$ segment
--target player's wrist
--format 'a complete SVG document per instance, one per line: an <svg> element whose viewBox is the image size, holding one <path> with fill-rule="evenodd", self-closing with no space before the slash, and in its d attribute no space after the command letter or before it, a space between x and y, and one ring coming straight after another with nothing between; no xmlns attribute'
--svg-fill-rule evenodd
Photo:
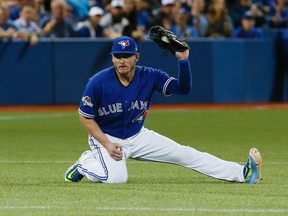
<svg viewBox="0 0 288 216"><path fill-rule="evenodd" d="M112 145L112 142L108 141L110 140L107 140L100 142L106 149L108 146Z"/></svg>
<svg viewBox="0 0 288 216"><path fill-rule="evenodd" d="M179 62L184 63L188 62L189 60L189 58L185 58L183 59L178 59Z"/></svg>

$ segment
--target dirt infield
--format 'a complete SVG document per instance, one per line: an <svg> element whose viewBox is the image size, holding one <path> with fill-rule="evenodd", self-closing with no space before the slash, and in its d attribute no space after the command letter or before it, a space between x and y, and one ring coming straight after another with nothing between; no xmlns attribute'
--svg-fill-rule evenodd
<svg viewBox="0 0 288 216"><path fill-rule="evenodd" d="M253 109L257 110L268 109L288 109L288 103L253 103L249 104L161 104L151 105L151 109L164 109L179 110L204 109ZM73 111L73 110L77 111L78 109L78 105L54 105L44 106L40 105L42 106L0 106L0 112L9 112L13 111L17 112L24 111L30 112L37 111Z"/></svg>

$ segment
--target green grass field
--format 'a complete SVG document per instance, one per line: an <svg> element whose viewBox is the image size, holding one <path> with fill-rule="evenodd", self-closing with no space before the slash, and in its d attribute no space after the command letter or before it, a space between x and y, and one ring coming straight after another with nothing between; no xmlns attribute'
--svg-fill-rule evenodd
<svg viewBox="0 0 288 216"><path fill-rule="evenodd" d="M184 145L189 145L199 150L208 152L223 159L234 161L244 164L248 156L249 149L255 146L260 150L264 161L263 166L263 183L259 185L250 185L220 181L176 165L128 160L129 179L127 184L109 184L93 183L85 179L78 183L64 183L64 173L69 166L76 161L82 152L88 148L86 132L79 123L77 111L72 112L0 112L0 215L6 216L23 215L35 216L44 215L101 215L109 216L150 215L240 215L288 215L288 180L287 175L288 155L286 151L288 142L288 110L189 110L185 111L161 110L151 110L145 123L146 127L157 131Z"/></svg>

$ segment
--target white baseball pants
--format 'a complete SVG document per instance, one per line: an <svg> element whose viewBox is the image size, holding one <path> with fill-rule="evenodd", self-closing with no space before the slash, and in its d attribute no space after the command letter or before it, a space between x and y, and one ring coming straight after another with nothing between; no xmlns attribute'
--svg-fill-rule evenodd
<svg viewBox="0 0 288 216"><path fill-rule="evenodd" d="M121 139L108 135L109 140L115 143L120 143L123 147L123 158L121 161L117 161L110 157L106 149L95 139L91 136L89 136L89 144L92 151L85 151L80 158L79 161L78 171L89 179L95 182L112 183L125 183L128 179L128 174L126 160L130 158L160 162L165 162L180 165L218 179L239 182L244 182L243 171L244 166L234 162L225 161L207 153L198 151L191 147L187 146L183 146L168 138L146 128L142 128L140 132L132 137L125 139Z"/></svg>

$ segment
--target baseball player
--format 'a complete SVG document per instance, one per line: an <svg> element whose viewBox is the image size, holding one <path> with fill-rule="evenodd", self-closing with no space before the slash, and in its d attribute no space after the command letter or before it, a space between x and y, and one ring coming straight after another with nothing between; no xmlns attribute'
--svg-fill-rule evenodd
<svg viewBox="0 0 288 216"><path fill-rule="evenodd" d="M124 36L114 39L111 53L113 66L103 70L93 76L89 81L84 91L79 110L80 121L88 133L88 142L91 149L86 151L80 156L79 160L68 169L65 175L65 182L79 182L84 176L93 182L114 183L126 183L128 179L126 159L130 158L150 161L171 163L180 165L218 179L235 182L258 183L261 178L261 156L258 150L254 148L250 150L247 164L244 166L234 162L225 161L207 153L201 152L191 147L182 145L154 131L145 128L144 122L149 110L152 95L155 90L161 92L166 96L173 94L188 94L191 89L191 82L192 78L189 60L189 49L182 52L174 52L178 62L178 79L161 70L149 67L135 65L140 57L136 42L130 37Z"/></svg>

